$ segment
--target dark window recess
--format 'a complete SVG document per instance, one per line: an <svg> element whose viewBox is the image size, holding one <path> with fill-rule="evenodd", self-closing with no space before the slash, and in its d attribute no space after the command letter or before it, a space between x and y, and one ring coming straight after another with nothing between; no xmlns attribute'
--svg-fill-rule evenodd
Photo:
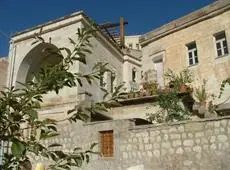
<svg viewBox="0 0 230 170"><path fill-rule="evenodd" d="M198 63L198 57L195 57L195 63Z"/></svg>
<svg viewBox="0 0 230 170"><path fill-rule="evenodd" d="M136 82L136 70L134 69L132 69L132 81L135 82Z"/></svg>
<svg viewBox="0 0 230 170"><path fill-rule="evenodd" d="M114 86L115 80L116 78L115 73L111 73L111 93L115 92L114 91L115 85Z"/></svg>
<svg viewBox="0 0 230 170"><path fill-rule="evenodd" d="M104 75L102 75L104 74L100 75L100 86L103 87L104 87L105 83L104 85Z"/></svg>

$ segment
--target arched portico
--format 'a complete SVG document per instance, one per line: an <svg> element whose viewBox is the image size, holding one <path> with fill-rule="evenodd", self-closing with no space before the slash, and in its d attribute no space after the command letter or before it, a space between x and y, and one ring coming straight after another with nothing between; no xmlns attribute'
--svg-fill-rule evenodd
<svg viewBox="0 0 230 170"><path fill-rule="evenodd" d="M32 80L34 76L35 75L39 72L42 66L49 65L54 65L60 63L62 58L60 55L54 53L50 53L47 49L57 50L58 48L54 45L50 43L40 43L31 50L29 51L20 64L17 75L16 82L16 87L19 88L21 87L21 83L25 83L30 80Z"/></svg>

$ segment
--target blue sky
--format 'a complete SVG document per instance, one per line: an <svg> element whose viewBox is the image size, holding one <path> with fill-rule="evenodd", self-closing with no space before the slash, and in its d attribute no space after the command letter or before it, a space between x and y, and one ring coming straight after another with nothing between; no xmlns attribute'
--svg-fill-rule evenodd
<svg viewBox="0 0 230 170"><path fill-rule="evenodd" d="M143 34L172 20L180 17L213 2L215 0L0 0L0 56L8 56L8 44L10 35L14 33L43 23L69 14L81 10L85 11L87 15L98 23L109 22L107 21L115 22L119 21L119 17L122 16L130 23L126 27L126 34L130 35L133 34Z"/></svg>

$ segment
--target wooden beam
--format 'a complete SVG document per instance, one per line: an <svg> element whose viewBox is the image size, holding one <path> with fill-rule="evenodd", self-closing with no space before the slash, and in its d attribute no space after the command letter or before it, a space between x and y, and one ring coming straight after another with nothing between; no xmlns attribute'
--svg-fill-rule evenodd
<svg viewBox="0 0 230 170"><path fill-rule="evenodd" d="M124 33L124 19L122 16L120 19L120 45L121 47L125 47Z"/></svg>
<svg viewBox="0 0 230 170"><path fill-rule="evenodd" d="M111 22L107 23L101 24L98 26L102 29L104 28L108 28L119 27L120 25L120 23L109 23ZM127 25L129 23L126 21L124 21L124 25Z"/></svg>

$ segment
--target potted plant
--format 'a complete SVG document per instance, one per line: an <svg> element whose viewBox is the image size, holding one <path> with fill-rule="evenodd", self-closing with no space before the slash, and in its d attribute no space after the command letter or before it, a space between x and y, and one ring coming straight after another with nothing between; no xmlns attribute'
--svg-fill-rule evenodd
<svg viewBox="0 0 230 170"><path fill-rule="evenodd" d="M131 89L129 93L128 94L128 98L134 98L135 96L135 92Z"/></svg>
<svg viewBox="0 0 230 170"><path fill-rule="evenodd" d="M189 87L188 86L191 82L192 84L193 79L193 75L191 71L187 69L182 70L179 74L175 74L172 70L169 69L165 74L165 78L169 81L169 87L171 87L175 89L176 87L177 91L178 89L180 93L184 93L188 91Z"/></svg>
<svg viewBox="0 0 230 170"><path fill-rule="evenodd" d="M150 95L155 95L157 93L158 87L158 83L156 82L151 82L148 84L147 91L149 91Z"/></svg>
<svg viewBox="0 0 230 170"><path fill-rule="evenodd" d="M204 80L202 85L201 88L195 88L194 95L195 101L196 99L199 103L200 107L206 107L206 102L209 96L207 92L206 91L205 87L206 83L206 81Z"/></svg>
<svg viewBox="0 0 230 170"><path fill-rule="evenodd" d="M143 87L141 94L142 92L142 96L148 96L155 95L157 93L158 85L155 81L153 82L146 82L142 84L142 88Z"/></svg>
<svg viewBox="0 0 230 170"><path fill-rule="evenodd" d="M193 79L193 76L190 70L186 69L183 70L183 71L179 73L178 86L179 84L179 91L182 93L187 92L188 88L189 90L188 84L192 83Z"/></svg>
<svg viewBox="0 0 230 170"><path fill-rule="evenodd" d="M146 90L144 89L140 89L140 97L146 96Z"/></svg>

